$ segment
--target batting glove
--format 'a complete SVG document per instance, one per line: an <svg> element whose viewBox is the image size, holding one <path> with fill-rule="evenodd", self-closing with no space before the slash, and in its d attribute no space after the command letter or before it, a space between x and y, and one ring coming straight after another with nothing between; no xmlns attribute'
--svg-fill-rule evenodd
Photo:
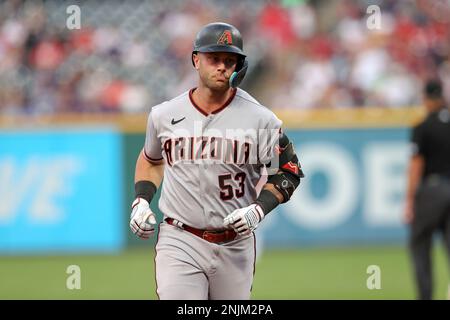
<svg viewBox="0 0 450 320"><path fill-rule="evenodd" d="M224 226L226 227L230 226L240 235L248 235L257 228L258 224L262 221L265 216L261 207L257 204L253 204L249 206L244 208L234 210L231 214L224 218Z"/></svg>
<svg viewBox="0 0 450 320"><path fill-rule="evenodd" d="M148 239L154 232L154 226L156 223L156 219L154 214L151 210L148 201L142 198L136 198L132 205L132 209L130 223L130 227L133 233L142 239Z"/></svg>

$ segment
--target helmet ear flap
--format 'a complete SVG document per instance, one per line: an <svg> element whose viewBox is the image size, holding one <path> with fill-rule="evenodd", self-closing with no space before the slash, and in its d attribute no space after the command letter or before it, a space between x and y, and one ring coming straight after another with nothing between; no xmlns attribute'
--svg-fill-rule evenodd
<svg viewBox="0 0 450 320"><path fill-rule="evenodd" d="M236 67L235 72L233 72L229 79L229 83L231 88L237 88L245 76L246 72L248 68L248 63L246 59L241 59L241 60Z"/></svg>
<svg viewBox="0 0 450 320"><path fill-rule="evenodd" d="M238 72L242 69L244 65L246 60L245 57L238 55L238 59L236 65L235 72Z"/></svg>

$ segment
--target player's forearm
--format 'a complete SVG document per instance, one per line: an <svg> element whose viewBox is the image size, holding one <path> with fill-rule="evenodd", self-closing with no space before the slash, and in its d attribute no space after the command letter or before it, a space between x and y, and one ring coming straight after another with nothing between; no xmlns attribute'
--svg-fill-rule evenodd
<svg viewBox="0 0 450 320"><path fill-rule="evenodd" d="M273 194L277 199L279 203L282 203L284 199L283 195L276 189L274 185L270 183L266 183L263 187L262 190L267 190Z"/></svg>
<svg viewBox="0 0 450 320"><path fill-rule="evenodd" d="M264 214L265 215L266 215L271 211L277 207L280 203L283 203L284 199L282 193L277 190L275 186L271 183L266 183L263 187L258 197L255 201L256 204L260 206Z"/></svg>
<svg viewBox="0 0 450 320"><path fill-rule="evenodd" d="M159 187L163 177L164 169L164 163L158 164L153 164L146 160L141 152L138 157L136 164L135 175L135 183L139 181L150 181L154 183L156 187Z"/></svg>
<svg viewBox="0 0 450 320"><path fill-rule="evenodd" d="M422 156L414 156L411 160L409 165L408 178L407 194L406 196L408 201L412 201L416 192L418 186L420 182L424 167L424 161Z"/></svg>

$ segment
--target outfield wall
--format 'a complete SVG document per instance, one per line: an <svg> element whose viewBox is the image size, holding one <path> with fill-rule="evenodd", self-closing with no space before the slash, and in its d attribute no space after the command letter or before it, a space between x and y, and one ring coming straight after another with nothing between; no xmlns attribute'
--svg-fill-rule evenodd
<svg viewBox="0 0 450 320"><path fill-rule="evenodd" d="M0 253L10 254L56 252L117 252L129 245L152 245L131 236L128 228L129 206L133 198L134 163L143 144L146 115L120 117L108 115L100 118L74 115L64 115L59 117L45 117L29 119L17 117L0 118L0 242ZM401 243L405 241L406 231L401 218L406 179L409 127L424 115L419 108L406 109L343 110L296 112L284 110L275 111L283 121L300 157L306 176L292 200L272 212L258 230L259 240L267 247L274 247L374 243ZM161 221L156 199L151 203Z"/></svg>

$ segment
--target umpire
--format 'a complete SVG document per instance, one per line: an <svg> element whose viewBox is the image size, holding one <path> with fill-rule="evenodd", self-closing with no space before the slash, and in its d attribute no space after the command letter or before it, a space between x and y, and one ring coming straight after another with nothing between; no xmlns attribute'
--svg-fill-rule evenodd
<svg viewBox="0 0 450 320"><path fill-rule="evenodd" d="M424 102L427 112L427 118L412 130L412 137L413 153L410 162L405 217L406 222L410 224L410 240L409 245L412 257L418 293L417 299L432 299L433 288L432 283L432 275L431 254L433 236L437 231L442 233L448 258L450 259L450 113L444 102L441 83L432 79L424 87Z"/></svg>

